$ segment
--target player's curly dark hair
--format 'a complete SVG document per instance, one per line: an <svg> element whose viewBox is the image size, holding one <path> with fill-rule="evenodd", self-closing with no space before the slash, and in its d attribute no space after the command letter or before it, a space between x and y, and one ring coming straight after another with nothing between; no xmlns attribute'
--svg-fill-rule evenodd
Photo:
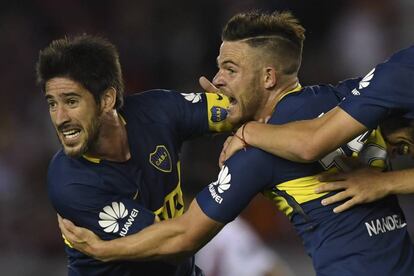
<svg viewBox="0 0 414 276"><path fill-rule="evenodd" d="M47 81L55 77L66 77L79 83L93 94L95 101L99 104L104 91L112 87L116 90L116 99L115 108L118 109L123 105L123 93L124 88L121 69L118 52L115 46L107 40L101 37L83 34L75 37L66 37L53 41L44 49L39 52L38 60L36 65L37 81L43 90L45 90L45 85Z"/></svg>
<svg viewBox="0 0 414 276"><path fill-rule="evenodd" d="M400 112L394 112L381 122L380 125L381 130L384 136L387 136L391 134L396 131L403 129L408 129L413 140L414 138L414 119L404 117L404 114Z"/></svg>
<svg viewBox="0 0 414 276"><path fill-rule="evenodd" d="M288 11L280 12L276 11L270 14L253 11L252 12L240 13L232 17L225 26L222 32L222 41L238 41L242 40L252 47L263 47L267 49L269 53L273 54L274 59L278 61L281 66L282 70L285 74L291 74L297 72L300 66L302 53L305 29L299 22L299 20Z"/></svg>

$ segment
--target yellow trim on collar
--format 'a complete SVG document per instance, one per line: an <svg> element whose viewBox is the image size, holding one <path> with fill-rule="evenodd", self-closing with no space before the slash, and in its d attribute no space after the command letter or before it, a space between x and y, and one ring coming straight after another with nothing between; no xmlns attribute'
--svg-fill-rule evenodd
<svg viewBox="0 0 414 276"><path fill-rule="evenodd" d="M101 160L101 159L93 157L91 157L85 154L83 154L82 157L89 161L93 163L99 164Z"/></svg>
<svg viewBox="0 0 414 276"><path fill-rule="evenodd" d="M281 97L279 101L281 100L286 96L292 93L301 91L302 89L302 87L300 83L298 83L296 87L293 89L289 91Z"/></svg>

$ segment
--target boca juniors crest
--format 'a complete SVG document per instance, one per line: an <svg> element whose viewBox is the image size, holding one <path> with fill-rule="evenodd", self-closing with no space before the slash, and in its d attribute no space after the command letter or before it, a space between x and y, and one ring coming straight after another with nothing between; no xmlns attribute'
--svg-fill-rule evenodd
<svg viewBox="0 0 414 276"><path fill-rule="evenodd" d="M225 108L218 106L214 106L210 108L211 114L211 118L210 118L212 122L220 122L226 119L227 115L227 111Z"/></svg>
<svg viewBox="0 0 414 276"><path fill-rule="evenodd" d="M154 167L163 172L171 172L172 170L172 163L170 155L167 149L164 145L157 145L154 151L150 154L149 159L149 161Z"/></svg>

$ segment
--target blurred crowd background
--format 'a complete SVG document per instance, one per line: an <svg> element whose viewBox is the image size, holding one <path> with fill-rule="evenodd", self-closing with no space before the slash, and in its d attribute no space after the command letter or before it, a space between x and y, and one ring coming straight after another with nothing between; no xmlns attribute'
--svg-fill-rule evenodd
<svg viewBox="0 0 414 276"><path fill-rule="evenodd" d="M2 1L0 11L0 81L1 89L0 112L0 240L0 275L66 275L66 263L62 240L57 226L56 215L48 201L46 186L46 173L49 160L59 146L50 122L45 100L40 90L36 85L34 68L38 52L54 39L82 33L99 34L106 37L119 48L127 94L155 88L175 89L184 92L199 92L198 77L204 75L211 79L216 71L216 57L219 49L221 29L226 21L237 12L258 9L263 11L290 10L298 17L307 30L300 78L302 85L321 83L335 83L341 79L367 74L375 64L384 61L392 52L413 44L414 2L409 0L343 0L333 1L265 0L133 1L125 0L111 1L107 0L71 1L42 0L16 1ZM271 203L258 196L242 215L262 240L288 264L295 275L314 275L310 260L306 255L300 241L286 218L275 210ZM185 144L182 154L183 182L184 190L191 195L215 179L218 171L217 160L225 135L195 139ZM414 218L411 211L414 206L413 197L407 196L401 199L410 226L413 230ZM406 167L411 160L402 160L401 165Z"/></svg>

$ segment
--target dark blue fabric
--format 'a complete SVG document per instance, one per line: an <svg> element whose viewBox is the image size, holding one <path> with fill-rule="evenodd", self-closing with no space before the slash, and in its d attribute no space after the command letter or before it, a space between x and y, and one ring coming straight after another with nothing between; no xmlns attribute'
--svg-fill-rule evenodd
<svg viewBox="0 0 414 276"><path fill-rule="evenodd" d="M369 73L360 83L355 89L354 93L345 99L339 106L355 119L370 129L374 128L384 119L390 114L397 111L401 113L407 113L407 117L413 118L414 106L414 45L395 54L389 58L390 59L376 66L374 71Z"/></svg>

